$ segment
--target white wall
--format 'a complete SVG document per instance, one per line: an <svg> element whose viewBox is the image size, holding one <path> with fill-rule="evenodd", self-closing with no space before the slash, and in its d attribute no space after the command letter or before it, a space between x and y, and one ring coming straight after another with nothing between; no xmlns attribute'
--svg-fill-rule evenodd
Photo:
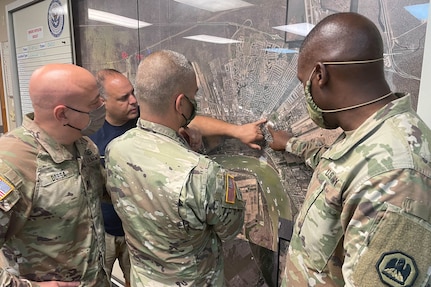
<svg viewBox="0 0 431 287"><path fill-rule="evenodd" d="M11 3L16 0L0 0L0 42L7 42L8 40L7 33L6 14L6 5L10 4Z"/></svg>
<svg viewBox="0 0 431 287"><path fill-rule="evenodd" d="M422 69L420 87L417 112L426 123L431 127L431 5L429 5L428 19L427 24L427 29L425 41Z"/></svg>

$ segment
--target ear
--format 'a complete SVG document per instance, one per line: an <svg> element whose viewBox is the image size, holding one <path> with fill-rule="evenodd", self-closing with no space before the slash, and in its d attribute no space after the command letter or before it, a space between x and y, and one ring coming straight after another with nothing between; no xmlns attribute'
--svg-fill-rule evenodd
<svg viewBox="0 0 431 287"><path fill-rule="evenodd" d="M59 105L55 107L53 111L55 119L61 123L62 125L66 125L68 123L68 119L65 113L67 107L63 105Z"/></svg>
<svg viewBox="0 0 431 287"><path fill-rule="evenodd" d="M316 78L318 79L318 83L320 87L323 87L325 85L326 85L329 80L329 76L328 71L323 63L319 62L316 65L315 70Z"/></svg>
<svg viewBox="0 0 431 287"><path fill-rule="evenodd" d="M180 113L182 113L182 100L184 96L184 94L180 94L176 96L175 101L175 109Z"/></svg>

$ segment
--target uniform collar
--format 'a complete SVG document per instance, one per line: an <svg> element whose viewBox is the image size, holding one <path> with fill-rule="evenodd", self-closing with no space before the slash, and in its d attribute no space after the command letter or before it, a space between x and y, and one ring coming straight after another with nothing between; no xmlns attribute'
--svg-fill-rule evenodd
<svg viewBox="0 0 431 287"><path fill-rule="evenodd" d="M398 99L391 101L372 115L354 131L347 133L343 132L327 152L321 157L336 160L342 157L352 149L356 147L357 143L372 133L380 127L383 122L392 117L401 113L412 111L411 98L410 94L396 93L394 95L398 97Z"/></svg>
<svg viewBox="0 0 431 287"><path fill-rule="evenodd" d="M58 143L34 122L34 113L30 113L25 115L22 126L30 133L31 133L34 138L46 151L50 156L54 162L59 163L68 160L72 160L75 158L74 155L67 150L64 145ZM87 137L82 137L75 141L74 144L77 150L77 155L83 155L86 149L86 147L89 141Z"/></svg>
<svg viewBox="0 0 431 287"><path fill-rule="evenodd" d="M186 140L180 135L179 136L178 132L166 126L152 122L144 120L140 118L139 118L137 123L137 127L141 129L149 131L154 133L159 134L174 140L175 141L180 143L189 149L190 149L190 147Z"/></svg>

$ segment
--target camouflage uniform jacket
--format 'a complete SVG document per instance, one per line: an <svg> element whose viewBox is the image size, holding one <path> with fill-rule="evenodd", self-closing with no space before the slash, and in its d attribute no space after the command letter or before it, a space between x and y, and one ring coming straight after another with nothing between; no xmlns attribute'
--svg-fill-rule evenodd
<svg viewBox="0 0 431 287"><path fill-rule="evenodd" d="M25 118L22 126L1 137L0 143L0 244L3 257L0 272L0 286L31 286L28 281L80 281L82 286L109 286L108 277L103 269L104 235L100 207L100 200L103 182L97 147L87 138L82 138L74 143L77 151L77 159L63 146L58 144L32 121L32 114L28 114Z"/></svg>
<svg viewBox="0 0 431 287"><path fill-rule="evenodd" d="M360 287L393 286L429 286L431 265L431 170L431 131L412 109L410 96L405 96L386 105L369 118L357 129L351 132L343 133L329 149L319 148L308 154L309 164L316 167L309 185L305 201L295 224L293 237L290 246L282 286L356 286ZM304 144L297 139L292 139L285 149L298 155L304 154Z"/></svg>
<svg viewBox="0 0 431 287"><path fill-rule="evenodd" d="M242 229L244 218L244 203L233 179L222 167L208 158L191 150L186 142L173 130L164 126L139 119L137 128L132 129L114 140L108 145L105 155L105 163L107 171L107 188L110 193L115 208L123 223L131 258L131 286L224 286L222 241L234 238Z"/></svg>

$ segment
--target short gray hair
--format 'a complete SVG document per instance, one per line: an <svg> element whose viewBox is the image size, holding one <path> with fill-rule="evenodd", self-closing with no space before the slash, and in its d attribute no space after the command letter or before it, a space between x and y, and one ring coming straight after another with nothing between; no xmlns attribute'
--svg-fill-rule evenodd
<svg viewBox="0 0 431 287"><path fill-rule="evenodd" d="M168 109L168 105L172 97L184 91L196 78L194 69L190 61L183 55L177 52L169 50L160 50L149 55L139 65L136 77L136 93L139 102L147 105L155 112L163 113Z"/></svg>

